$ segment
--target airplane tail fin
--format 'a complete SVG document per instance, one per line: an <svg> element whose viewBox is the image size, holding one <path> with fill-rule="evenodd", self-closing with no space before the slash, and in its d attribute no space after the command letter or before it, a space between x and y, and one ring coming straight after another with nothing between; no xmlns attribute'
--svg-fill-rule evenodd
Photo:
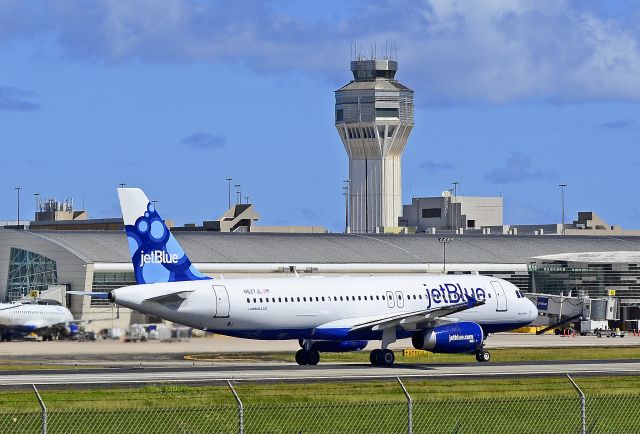
<svg viewBox="0 0 640 434"><path fill-rule="evenodd" d="M182 281L205 280L210 278L200 273L193 265L181 247L166 226L164 221L159 215L143 191L137 188L119 188L118 193L130 252L137 284Z"/></svg>

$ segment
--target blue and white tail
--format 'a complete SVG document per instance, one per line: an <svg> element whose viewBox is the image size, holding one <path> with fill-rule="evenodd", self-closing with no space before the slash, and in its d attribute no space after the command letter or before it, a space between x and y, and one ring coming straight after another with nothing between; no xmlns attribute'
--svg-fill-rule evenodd
<svg viewBox="0 0 640 434"><path fill-rule="evenodd" d="M118 194L136 280L137 284L183 281L204 280L210 278L200 273L193 265L181 247L168 229L143 191L137 188L118 188Z"/></svg>

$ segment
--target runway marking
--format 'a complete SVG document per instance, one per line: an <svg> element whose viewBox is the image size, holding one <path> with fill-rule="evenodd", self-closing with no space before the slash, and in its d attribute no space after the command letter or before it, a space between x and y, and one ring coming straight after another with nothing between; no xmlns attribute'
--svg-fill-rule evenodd
<svg viewBox="0 0 640 434"><path fill-rule="evenodd" d="M393 378L399 376L405 378L444 378L533 376L575 374L591 375L604 374L614 375L629 374L640 374L640 361L599 361L594 363L565 364L551 363L544 365L536 364L488 365L458 365L413 367L375 368L364 365L350 366L341 365L333 367L325 365L324 369L312 369L295 365L277 366L287 373L275 372L273 367L260 370L193 370L175 369L162 372L139 370L132 370L125 372L95 372L39 373L0 375L0 386L21 386L33 384L43 385L80 384L84 385L93 384L141 384L158 382L177 383L236 381L288 381L367 380L377 380Z"/></svg>

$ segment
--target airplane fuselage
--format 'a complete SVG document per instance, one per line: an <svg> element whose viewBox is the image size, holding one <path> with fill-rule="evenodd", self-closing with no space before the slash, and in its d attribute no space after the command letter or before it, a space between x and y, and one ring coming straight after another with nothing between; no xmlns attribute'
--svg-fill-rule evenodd
<svg viewBox="0 0 640 434"><path fill-rule="evenodd" d="M531 302L522 296L514 285L504 280L478 275L444 275L440 276L418 275L376 277L318 277L206 280L136 285L117 289L111 292L113 301L124 306L174 322L200 329L230 336L258 339L313 339L320 340L381 339L381 332L372 330L350 331L350 320L372 321L396 313L410 313L464 302L471 298L485 303L455 314L455 320L476 322L487 333L509 330L528 324L537 316L537 311ZM410 337L413 331L398 328L397 338Z"/></svg>
<svg viewBox="0 0 640 434"><path fill-rule="evenodd" d="M13 330L19 332L30 332L59 325L66 324L73 321L73 317L69 310L59 305L25 304L15 303L4 303L0 305L0 329L5 330Z"/></svg>

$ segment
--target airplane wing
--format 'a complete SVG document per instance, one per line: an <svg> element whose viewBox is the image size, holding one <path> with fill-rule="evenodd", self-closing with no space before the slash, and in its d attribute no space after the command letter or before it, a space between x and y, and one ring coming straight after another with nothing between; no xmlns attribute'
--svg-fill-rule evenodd
<svg viewBox="0 0 640 434"><path fill-rule="evenodd" d="M484 301L480 302L470 297L467 302L463 302L435 308L411 312L406 312L366 321L355 324L350 328L350 331L369 329L373 331L377 331L398 326L404 329L410 330L414 330L431 327L439 322L444 322L455 321L455 319L446 319L447 316L484 304Z"/></svg>
<svg viewBox="0 0 640 434"><path fill-rule="evenodd" d="M23 305L21 304L4 304L0 305L0 311L4 310L13 309L14 309Z"/></svg>

